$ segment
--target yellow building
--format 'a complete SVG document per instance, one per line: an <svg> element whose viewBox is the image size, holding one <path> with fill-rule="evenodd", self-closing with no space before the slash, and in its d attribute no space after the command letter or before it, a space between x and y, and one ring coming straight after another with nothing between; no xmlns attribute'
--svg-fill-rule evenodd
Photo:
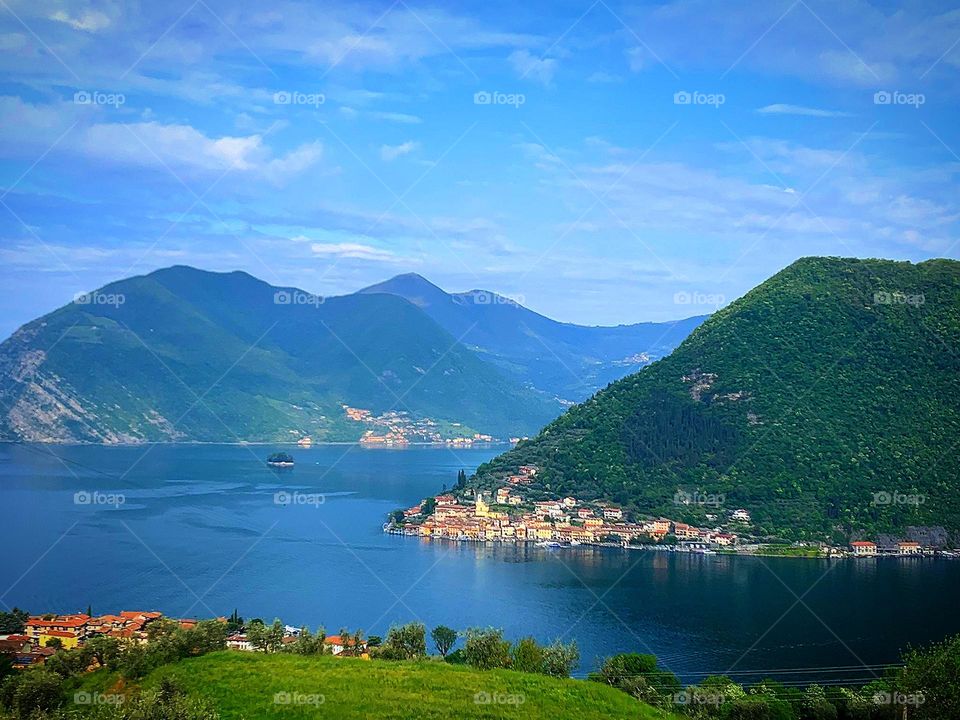
<svg viewBox="0 0 960 720"><path fill-rule="evenodd" d="M47 647L49 640L59 640L63 648L68 649L72 649L78 647L80 638L77 633L70 631L47 630L40 633L38 641L40 647Z"/></svg>
<svg viewBox="0 0 960 720"><path fill-rule="evenodd" d="M483 501L482 493L478 492L475 501L475 517L489 517L489 505Z"/></svg>

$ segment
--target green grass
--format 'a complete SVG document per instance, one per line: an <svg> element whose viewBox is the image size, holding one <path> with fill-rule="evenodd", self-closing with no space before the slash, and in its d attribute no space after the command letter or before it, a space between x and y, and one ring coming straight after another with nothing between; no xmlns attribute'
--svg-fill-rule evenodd
<svg viewBox="0 0 960 720"><path fill-rule="evenodd" d="M402 662L260 654L223 651L162 667L146 678L143 686L155 685L163 677L173 677L189 691L210 699L224 720L272 718L391 718L395 719L500 718L548 719L635 718L639 720L669 719L675 717L641 703L611 687L587 681L559 679L504 670L484 671L432 661ZM315 704L280 704L273 702L278 692L323 698ZM523 699L517 704L498 702L483 704L474 701L479 692L502 699Z"/></svg>

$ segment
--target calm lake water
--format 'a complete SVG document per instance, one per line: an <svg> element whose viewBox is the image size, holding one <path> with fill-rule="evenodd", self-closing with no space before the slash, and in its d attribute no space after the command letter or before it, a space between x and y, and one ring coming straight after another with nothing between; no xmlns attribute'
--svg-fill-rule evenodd
<svg viewBox="0 0 960 720"><path fill-rule="evenodd" d="M576 638L582 653L581 673L592 669L597 657L623 651L651 652L688 682L716 672L751 680L763 675L806 680L872 680L874 666L897 661L900 649L960 632L960 562L926 559L820 561L689 555L627 550L500 547L434 542L382 534L386 514L454 483L458 469L471 470L504 448L369 450L354 446L327 446L293 450L297 467L288 471L270 471L261 460L278 448L258 446L59 447L0 445L0 548L0 602L35 612L93 610L96 614L129 609L160 610L172 616L226 616L236 607L244 617L280 618L292 625L361 628L368 634L384 635L391 624L420 619L428 626L501 626L509 637ZM324 495L323 504L275 504L277 492ZM122 505L100 504L112 495L123 495Z"/></svg>

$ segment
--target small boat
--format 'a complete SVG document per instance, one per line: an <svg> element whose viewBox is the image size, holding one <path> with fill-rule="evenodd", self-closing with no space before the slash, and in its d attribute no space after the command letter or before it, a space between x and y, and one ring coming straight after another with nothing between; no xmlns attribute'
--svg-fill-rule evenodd
<svg viewBox="0 0 960 720"><path fill-rule="evenodd" d="M536 543L536 547L542 547L557 548L562 546L560 542L554 541L541 541Z"/></svg>

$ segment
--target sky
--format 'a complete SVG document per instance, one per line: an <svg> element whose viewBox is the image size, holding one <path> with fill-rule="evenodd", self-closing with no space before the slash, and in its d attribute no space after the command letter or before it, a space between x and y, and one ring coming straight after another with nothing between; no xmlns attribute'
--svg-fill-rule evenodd
<svg viewBox="0 0 960 720"><path fill-rule="evenodd" d="M216 271L242 269L272 284L296 286L320 295L344 294L400 273L416 271L447 290L493 289L555 319L586 324L613 324L679 318L716 310L802 256L827 255L919 260L960 255L960 5L953 3L786 0L637 2L544 0L528 2L330 2L179 0L159 2L0 0L0 322L0 335L113 280L181 263Z"/></svg>

